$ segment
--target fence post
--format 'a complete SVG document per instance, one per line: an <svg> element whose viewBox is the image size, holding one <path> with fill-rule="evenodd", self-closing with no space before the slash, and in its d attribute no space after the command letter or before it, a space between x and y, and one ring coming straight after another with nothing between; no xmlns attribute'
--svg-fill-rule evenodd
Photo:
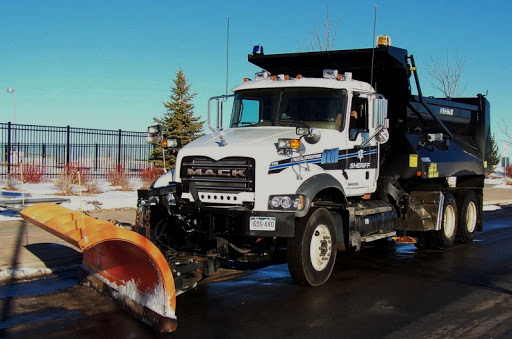
<svg viewBox="0 0 512 339"><path fill-rule="evenodd" d="M70 161L70 127L68 124L67 129L67 135L66 152L66 167L70 168L69 167Z"/></svg>
<svg viewBox="0 0 512 339"><path fill-rule="evenodd" d="M12 127L11 122L8 122L8 136L7 151L6 153L7 157L7 161L8 167L7 174L10 175L11 171L11 129Z"/></svg>
<svg viewBox="0 0 512 339"><path fill-rule="evenodd" d="M121 129L119 129L119 133L118 150L118 167L120 170L121 166L121 153L122 133Z"/></svg>
<svg viewBox="0 0 512 339"><path fill-rule="evenodd" d="M97 142L95 145L95 172L99 171L98 170L99 153L99 148Z"/></svg>

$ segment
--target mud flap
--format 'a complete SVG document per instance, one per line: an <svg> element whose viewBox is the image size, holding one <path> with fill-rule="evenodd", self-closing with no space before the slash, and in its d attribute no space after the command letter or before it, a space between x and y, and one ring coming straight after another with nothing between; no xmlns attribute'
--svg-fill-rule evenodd
<svg viewBox="0 0 512 339"><path fill-rule="evenodd" d="M175 313L176 303L176 293L173 276L165 257L152 242L139 234L125 229L108 222L93 218L57 205L44 203L33 205L22 210L20 214L24 219L81 249L83 253L82 272L86 281L94 288L105 294L136 317L160 332L170 332L176 330L177 322Z"/></svg>

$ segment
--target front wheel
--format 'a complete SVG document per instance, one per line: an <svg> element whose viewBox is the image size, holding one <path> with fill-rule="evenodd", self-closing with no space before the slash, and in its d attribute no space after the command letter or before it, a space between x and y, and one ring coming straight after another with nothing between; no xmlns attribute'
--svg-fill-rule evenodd
<svg viewBox="0 0 512 339"><path fill-rule="evenodd" d="M295 236L288 240L287 258L289 271L295 282L302 285L316 286L324 284L330 276L336 259L336 241L334 220L328 210L324 208L319 208L309 212L305 217L297 220L295 232Z"/></svg>

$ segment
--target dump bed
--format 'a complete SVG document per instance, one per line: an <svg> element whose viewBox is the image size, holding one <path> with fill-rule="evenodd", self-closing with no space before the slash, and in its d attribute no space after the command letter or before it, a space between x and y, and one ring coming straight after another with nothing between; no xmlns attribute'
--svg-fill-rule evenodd
<svg viewBox="0 0 512 339"><path fill-rule="evenodd" d="M390 121L390 139L383 149L381 162L381 175L391 176L397 179L408 179L417 177L417 169L410 166L409 155L416 155L419 160L418 167L428 171L429 164L424 164L423 160L436 165L436 170L430 172L430 177L465 176L483 176L490 165L490 130L489 103L482 94L472 98L435 98L412 95L410 79L414 71L408 63L412 60L405 49L390 46L377 48L266 55L252 54L247 57L250 62L273 74L286 74L293 76L300 74L305 77L322 77L324 69L337 69L340 73L351 72L353 79L370 83L378 93L382 94L389 100L388 109L388 117ZM443 133L443 142L426 142L428 134ZM415 72L417 85L419 87L419 81ZM421 94L421 89L417 88L417 92Z"/></svg>

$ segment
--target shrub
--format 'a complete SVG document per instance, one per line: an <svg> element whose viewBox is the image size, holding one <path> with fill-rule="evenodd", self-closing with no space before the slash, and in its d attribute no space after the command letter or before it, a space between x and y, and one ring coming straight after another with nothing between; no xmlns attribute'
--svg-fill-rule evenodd
<svg viewBox="0 0 512 339"><path fill-rule="evenodd" d="M505 171L506 177L512 178L512 165L510 165L506 167Z"/></svg>
<svg viewBox="0 0 512 339"><path fill-rule="evenodd" d="M89 194L97 194L102 193L102 192L97 181L93 180L88 182L84 185L86 189L86 193Z"/></svg>
<svg viewBox="0 0 512 339"><path fill-rule="evenodd" d="M43 176L45 169L44 165L26 164L16 164L11 167L11 173L10 175L11 179L15 179L21 181L23 175L23 183L39 183L43 180Z"/></svg>
<svg viewBox="0 0 512 339"><path fill-rule="evenodd" d="M57 177L54 182L57 187L62 194L65 195L73 195L73 190L75 185L73 182L73 178L64 171L64 172L57 176Z"/></svg>
<svg viewBox="0 0 512 339"><path fill-rule="evenodd" d="M138 176L141 180L143 183L143 188L149 188L150 185L159 177L163 174L163 169L152 165L142 169L138 172Z"/></svg>
<svg viewBox="0 0 512 339"><path fill-rule="evenodd" d="M126 172L124 167L121 165L115 165L113 168L107 171L106 177L112 186L121 186L122 190L131 190L132 186L129 178Z"/></svg>
<svg viewBox="0 0 512 339"><path fill-rule="evenodd" d="M39 183L42 181L44 172L45 171L45 167L41 165L29 164L23 164L22 167L22 173L20 171L20 179L22 174L23 182L28 183Z"/></svg>
<svg viewBox="0 0 512 339"><path fill-rule="evenodd" d="M69 164L71 165L64 166L64 172L67 177L68 177L72 184L79 184L80 180L81 184L85 184L91 181L91 177L88 169L74 164ZM78 173L80 173L80 179L79 181L79 177Z"/></svg>
<svg viewBox="0 0 512 339"><path fill-rule="evenodd" d="M91 177L88 169L78 166L74 164L67 165L69 166L64 166L63 171L59 174L55 180L55 184L60 191L64 195L74 195L74 187L80 183L87 189L87 185L91 182Z"/></svg>

